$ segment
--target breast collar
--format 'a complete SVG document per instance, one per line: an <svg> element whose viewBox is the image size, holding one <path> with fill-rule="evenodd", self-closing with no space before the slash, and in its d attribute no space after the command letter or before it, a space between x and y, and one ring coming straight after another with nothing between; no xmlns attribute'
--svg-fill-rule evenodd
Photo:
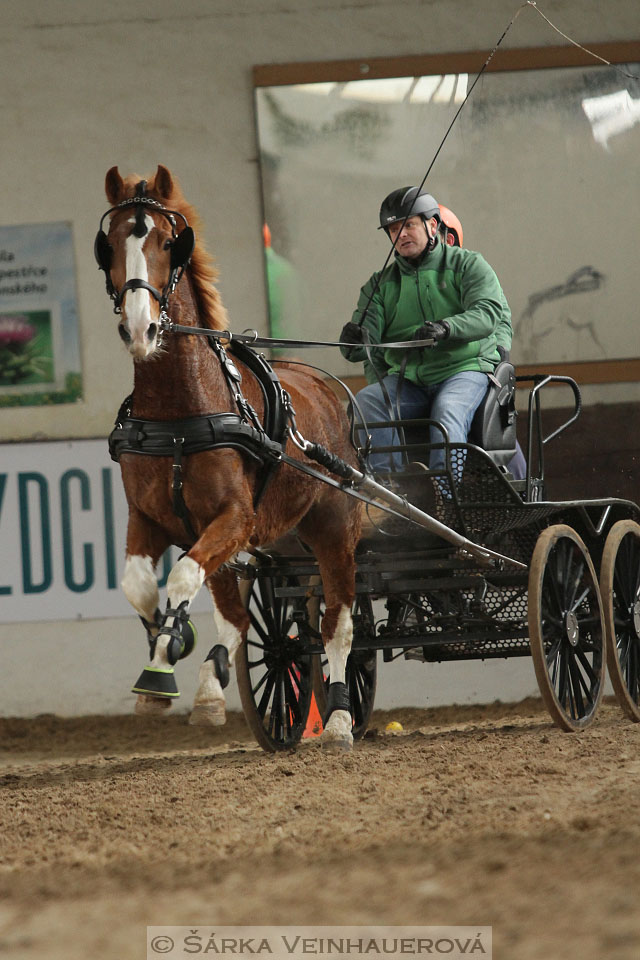
<svg viewBox="0 0 640 960"><path fill-rule="evenodd" d="M242 362L255 377L262 391L264 406L263 422L241 392L242 377L229 353L215 337L207 339L218 358L232 398L239 412L219 412L170 421L148 420L131 416L133 396L128 396L121 406L108 442L110 455L116 463L124 453L151 456L169 456L173 458L173 510L182 520L192 545L197 537L183 499L182 461L184 456L218 448L236 449L261 465L258 472L253 504L256 509L285 451L288 429L293 412L290 398L272 367L264 357L240 342L234 342L231 348L235 358Z"/></svg>

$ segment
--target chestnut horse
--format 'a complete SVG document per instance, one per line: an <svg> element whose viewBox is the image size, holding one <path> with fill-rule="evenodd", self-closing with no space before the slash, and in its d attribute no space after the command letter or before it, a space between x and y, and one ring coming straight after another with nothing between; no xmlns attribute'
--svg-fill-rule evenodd
<svg viewBox="0 0 640 960"><path fill-rule="evenodd" d="M224 655L206 659L200 670L191 723L224 724L227 669L248 631L249 618L240 597L236 576L225 564L241 550L269 543L294 528L317 557L323 583L326 609L322 624L322 636L336 697L323 736L325 743L348 749L352 743L352 719L346 707L345 669L352 638L351 609L355 591L355 549L360 527L360 504L333 487L284 464L277 465L275 478L254 507L259 464L238 449L220 448L185 455L182 465L182 496L192 537L185 535L185 523L174 511L172 457L124 452L119 461L129 510L123 592L148 628L152 659L142 676L173 674L172 640L189 635L188 608L204 582L212 594L218 644ZM214 282L217 277L210 258L188 225L200 222L168 169L160 165L148 183L137 176L122 177L115 166L106 175L108 230L98 232L95 251L119 316L118 332L133 360L134 383L129 416L146 421L173 421L231 410L232 402L220 360L204 336L161 332L164 306L175 324L227 330L227 315ZM281 365L281 382L291 398L299 433L355 465L346 416L336 396L310 368ZM171 571L167 583L167 612L160 615L156 565L168 546L190 544ZM138 682L137 713L160 713L172 702L157 685ZM242 376L242 393L261 418L264 411L263 391L251 372L234 358ZM302 454L290 443L287 454L303 460Z"/></svg>

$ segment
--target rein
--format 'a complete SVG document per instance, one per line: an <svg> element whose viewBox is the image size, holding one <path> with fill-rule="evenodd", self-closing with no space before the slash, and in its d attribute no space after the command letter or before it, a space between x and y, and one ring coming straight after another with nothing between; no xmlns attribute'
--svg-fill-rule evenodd
<svg viewBox="0 0 640 960"><path fill-rule="evenodd" d="M308 348L333 346L350 348L355 344L336 341L301 340L286 338L276 338L262 337L254 330L237 334L227 330L223 331L200 327L177 324L172 321L165 312L161 311L159 326L162 331L173 333L201 335L221 341L242 343L249 346L267 347L271 346L310 347ZM421 339L419 340L385 342L376 344L368 343L367 347L376 349L405 349L413 347L419 348L430 347L436 343L434 339Z"/></svg>

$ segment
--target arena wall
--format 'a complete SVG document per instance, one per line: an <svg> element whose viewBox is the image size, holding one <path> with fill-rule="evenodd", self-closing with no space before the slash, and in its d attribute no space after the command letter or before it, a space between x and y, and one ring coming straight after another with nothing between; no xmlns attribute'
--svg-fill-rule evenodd
<svg viewBox="0 0 640 960"><path fill-rule="evenodd" d="M104 173L115 163L125 172L151 173L159 161L172 169L202 216L204 237L220 269L220 288L235 328L266 329L261 200L251 70L257 64L405 55L491 48L519 6L512 0L382 0L297 0L289 5L276 0L112 0L107 4L93 0L4 0L0 66L0 114L2 125L4 191L0 225L71 222L74 242L84 395L78 404L0 409L0 442L106 437L120 402L131 386L131 367L118 338L103 281L93 259L93 240L104 204ZM144 652L143 636L136 618L44 620L5 623L0 595L0 644L2 651L0 715L115 713L130 710L129 686L137 675ZM380 707L518 698L536 690L533 669L529 663L428 667L412 664L384 667L377 702ZM640 27L636 0L612 0L604 6L572 0L544 0L540 8L566 32L582 43L638 39ZM533 10L525 9L508 37L510 46L556 45L562 41ZM589 388L587 402L636 400L637 385ZM185 709L195 687L195 664L181 670ZM203 634L213 634L212 618L200 613ZM240 706L233 685L229 705ZM12 446L4 445L3 455L11 459ZM354 278L354 293L362 278Z"/></svg>

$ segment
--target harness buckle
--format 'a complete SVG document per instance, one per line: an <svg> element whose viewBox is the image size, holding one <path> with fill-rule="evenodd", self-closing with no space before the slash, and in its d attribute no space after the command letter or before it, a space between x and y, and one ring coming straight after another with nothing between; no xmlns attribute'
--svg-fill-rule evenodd
<svg viewBox="0 0 640 960"><path fill-rule="evenodd" d="M173 481L172 488L175 495L183 489L182 472L182 450L185 437L174 437L174 461L172 466L173 474Z"/></svg>

